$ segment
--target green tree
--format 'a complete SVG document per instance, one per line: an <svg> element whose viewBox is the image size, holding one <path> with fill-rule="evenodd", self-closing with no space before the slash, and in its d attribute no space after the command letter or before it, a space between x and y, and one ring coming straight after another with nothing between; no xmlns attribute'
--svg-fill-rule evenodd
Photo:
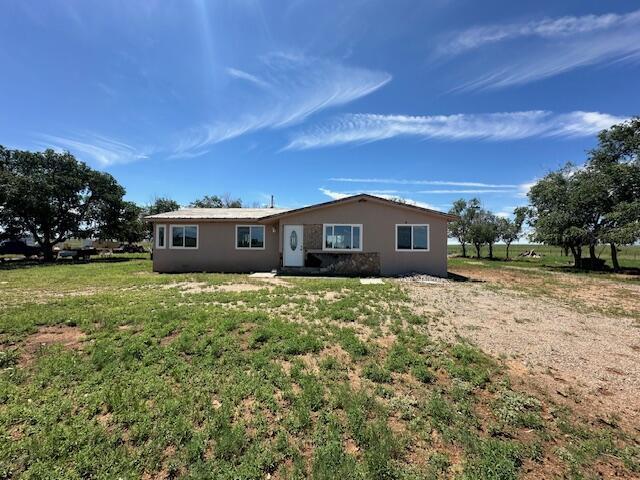
<svg viewBox="0 0 640 480"><path fill-rule="evenodd" d="M146 209L146 215L154 215L174 211L180 209L180 204L174 200L166 197L156 197L150 205Z"/></svg>
<svg viewBox="0 0 640 480"><path fill-rule="evenodd" d="M99 238L106 239L112 239L130 244L142 241L148 233L142 218L146 210L132 202L122 202L119 208L113 210L111 217L101 230L97 232Z"/></svg>
<svg viewBox="0 0 640 480"><path fill-rule="evenodd" d="M582 259L582 245L589 246L589 267L599 266L601 262L596 255L597 243L610 243L613 268L618 270L617 245L634 243L640 239L640 118L637 117L600 132L598 146L589 152L588 160L583 168L577 169L570 165L547 175L531 189L529 196L533 213L531 223L535 230L534 239L572 249L575 267L585 267L588 263Z"/></svg>
<svg viewBox="0 0 640 480"><path fill-rule="evenodd" d="M598 234L600 240L610 244L612 261L614 269L618 270L617 245L636 243L640 237L640 117L635 117L627 121L602 131L598 136L598 146L590 151L586 169L596 178L595 183L605 192L601 207L602 220Z"/></svg>
<svg viewBox="0 0 640 480"><path fill-rule="evenodd" d="M147 216L179 210L181 208L179 203L172 199L165 197L156 197L152 202L152 203L145 208L144 215ZM153 224L150 222L146 222L146 233L148 238L153 238Z"/></svg>
<svg viewBox="0 0 640 480"><path fill-rule="evenodd" d="M616 205L611 212L608 213L606 217L607 228L603 234L602 240L610 244L613 268L618 271L620 267L617 256L617 245L629 245L640 241L640 202L636 201L634 202L622 202Z"/></svg>
<svg viewBox="0 0 640 480"><path fill-rule="evenodd" d="M190 204L190 207L195 208L223 208L223 202L221 198L216 195L211 196L205 196L200 199L197 199Z"/></svg>
<svg viewBox="0 0 640 480"><path fill-rule="evenodd" d="M53 246L71 237L86 238L103 228L111 219L114 210L120 208L125 191L111 175L93 170L85 164L76 160L70 152L58 153L50 149L40 152L10 150L0 147L0 224L3 230L31 234L43 251L45 261L53 260Z"/></svg>
<svg viewBox="0 0 640 480"><path fill-rule="evenodd" d="M242 208L242 200L239 198L232 198L229 193L224 193L221 197L216 195L210 196L206 195L200 199L197 199L190 204L190 207L195 208Z"/></svg>
<svg viewBox="0 0 640 480"><path fill-rule="evenodd" d="M584 210L584 203L580 197L582 188L576 188L575 175L575 170L570 164L561 169L548 174L540 180L530 189L528 196L531 206L529 222L534 230L532 237L534 241L570 249L574 258L574 266L580 268L582 264L582 246L589 244L590 236L586 226L588 222L585 217L589 217L592 213Z"/></svg>
<svg viewBox="0 0 640 480"><path fill-rule="evenodd" d="M486 242L489 248L489 258L493 260L493 248L496 242L500 240L500 227L499 218L492 213L487 210L482 217L482 220L485 224L485 228Z"/></svg>
<svg viewBox="0 0 640 480"><path fill-rule="evenodd" d="M498 224L496 217L490 212L481 208L476 210L469 228L469 235L470 241L474 246L476 250L476 258L480 258L482 245L489 245L489 258L493 258L493 246L499 237Z"/></svg>
<svg viewBox="0 0 640 480"><path fill-rule="evenodd" d="M612 207L609 189L610 178L601 171L587 166L572 173L569 180L569 189L572 194L571 199L577 219L581 222L580 226L584 235L584 240L589 252L590 265L594 266L597 262L596 247L602 237L606 219L606 213L610 211Z"/></svg>
<svg viewBox="0 0 640 480"><path fill-rule="evenodd" d="M480 203L478 199L474 198L468 201L464 199L456 200L448 213L457 216L457 219L449 223L448 228L450 237L456 238L461 245L463 258L467 256L466 245L472 242L470 232L471 226L480 208Z"/></svg>
<svg viewBox="0 0 640 480"><path fill-rule="evenodd" d="M527 217L528 211L528 207L519 207L514 210L513 219L503 218L498 219L498 227L499 239L506 244L506 258L509 259L509 252L510 246L513 242L518 240L522 235L523 224Z"/></svg>

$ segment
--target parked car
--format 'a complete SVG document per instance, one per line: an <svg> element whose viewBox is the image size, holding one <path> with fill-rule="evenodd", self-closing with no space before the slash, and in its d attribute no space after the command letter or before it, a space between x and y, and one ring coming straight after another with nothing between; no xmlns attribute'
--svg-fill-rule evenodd
<svg viewBox="0 0 640 480"><path fill-rule="evenodd" d="M116 248L115 248L111 251L114 253L145 253L146 251L144 247L140 245L130 244L122 244Z"/></svg>
<svg viewBox="0 0 640 480"><path fill-rule="evenodd" d="M40 247L36 246L31 246L20 240L7 240L0 242L0 255L22 255L28 258L35 256L39 256L42 252Z"/></svg>

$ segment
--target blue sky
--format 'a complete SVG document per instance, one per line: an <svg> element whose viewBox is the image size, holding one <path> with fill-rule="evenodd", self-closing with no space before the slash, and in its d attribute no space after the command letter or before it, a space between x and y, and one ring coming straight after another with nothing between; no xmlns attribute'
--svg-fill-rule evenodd
<svg viewBox="0 0 640 480"><path fill-rule="evenodd" d="M162 194L185 204L202 195L228 192L250 203L265 203L272 193L278 206L295 207L363 191L384 196L398 196L445 211L456 198L477 196L495 212L508 212L524 202L529 183L568 161L583 163L586 150L594 146L597 131L640 112L640 12L637 2L567 1L522 2L457 0L407 1L216 1L194 0L120 1L4 0L0 17L0 143L11 148L68 150L92 166L112 173L127 190L127 198L143 204Z"/></svg>

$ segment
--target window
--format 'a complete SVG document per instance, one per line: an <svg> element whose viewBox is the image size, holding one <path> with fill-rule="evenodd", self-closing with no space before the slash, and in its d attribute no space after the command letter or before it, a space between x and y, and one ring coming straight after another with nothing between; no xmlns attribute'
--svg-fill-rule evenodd
<svg viewBox="0 0 640 480"><path fill-rule="evenodd" d="M236 249L265 249L265 227L262 225L250 225L244 226L236 225Z"/></svg>
<svg viewBox="0 0 640 480"><path fill-rule="evenodd" d="M351 250L362 251L362 225L352 225L324 224L324 239L323 250Z"/></svg>
<svg viewBox="0 0 640 480"><path fill-rule="evenodd" d="M166 229L165 225L157 225L156 230L156 248L165 248L165 233Z"/></svg>
<svg viewBox="0 0 640 480"><path fill-rule="evenodd" d="M194 225L171 225L171 248L198 248L198 226Z"/></svg>
<svg viewBox="0 0 640 480"><path fill-rule="evenodd" d="M429 251L429 225L425 224L418 224L414 225L408 224L398 224L396 227L396 251Z"/></svg>

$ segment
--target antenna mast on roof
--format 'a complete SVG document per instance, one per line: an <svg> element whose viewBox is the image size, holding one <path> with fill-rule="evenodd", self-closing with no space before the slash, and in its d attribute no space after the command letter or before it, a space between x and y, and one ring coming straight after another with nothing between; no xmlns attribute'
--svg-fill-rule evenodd
<svg viewBox="0 0 640 480"><path fill-rule="evenodd" d="M274 195L271 195L270 208L274 208Z"/></svg>

